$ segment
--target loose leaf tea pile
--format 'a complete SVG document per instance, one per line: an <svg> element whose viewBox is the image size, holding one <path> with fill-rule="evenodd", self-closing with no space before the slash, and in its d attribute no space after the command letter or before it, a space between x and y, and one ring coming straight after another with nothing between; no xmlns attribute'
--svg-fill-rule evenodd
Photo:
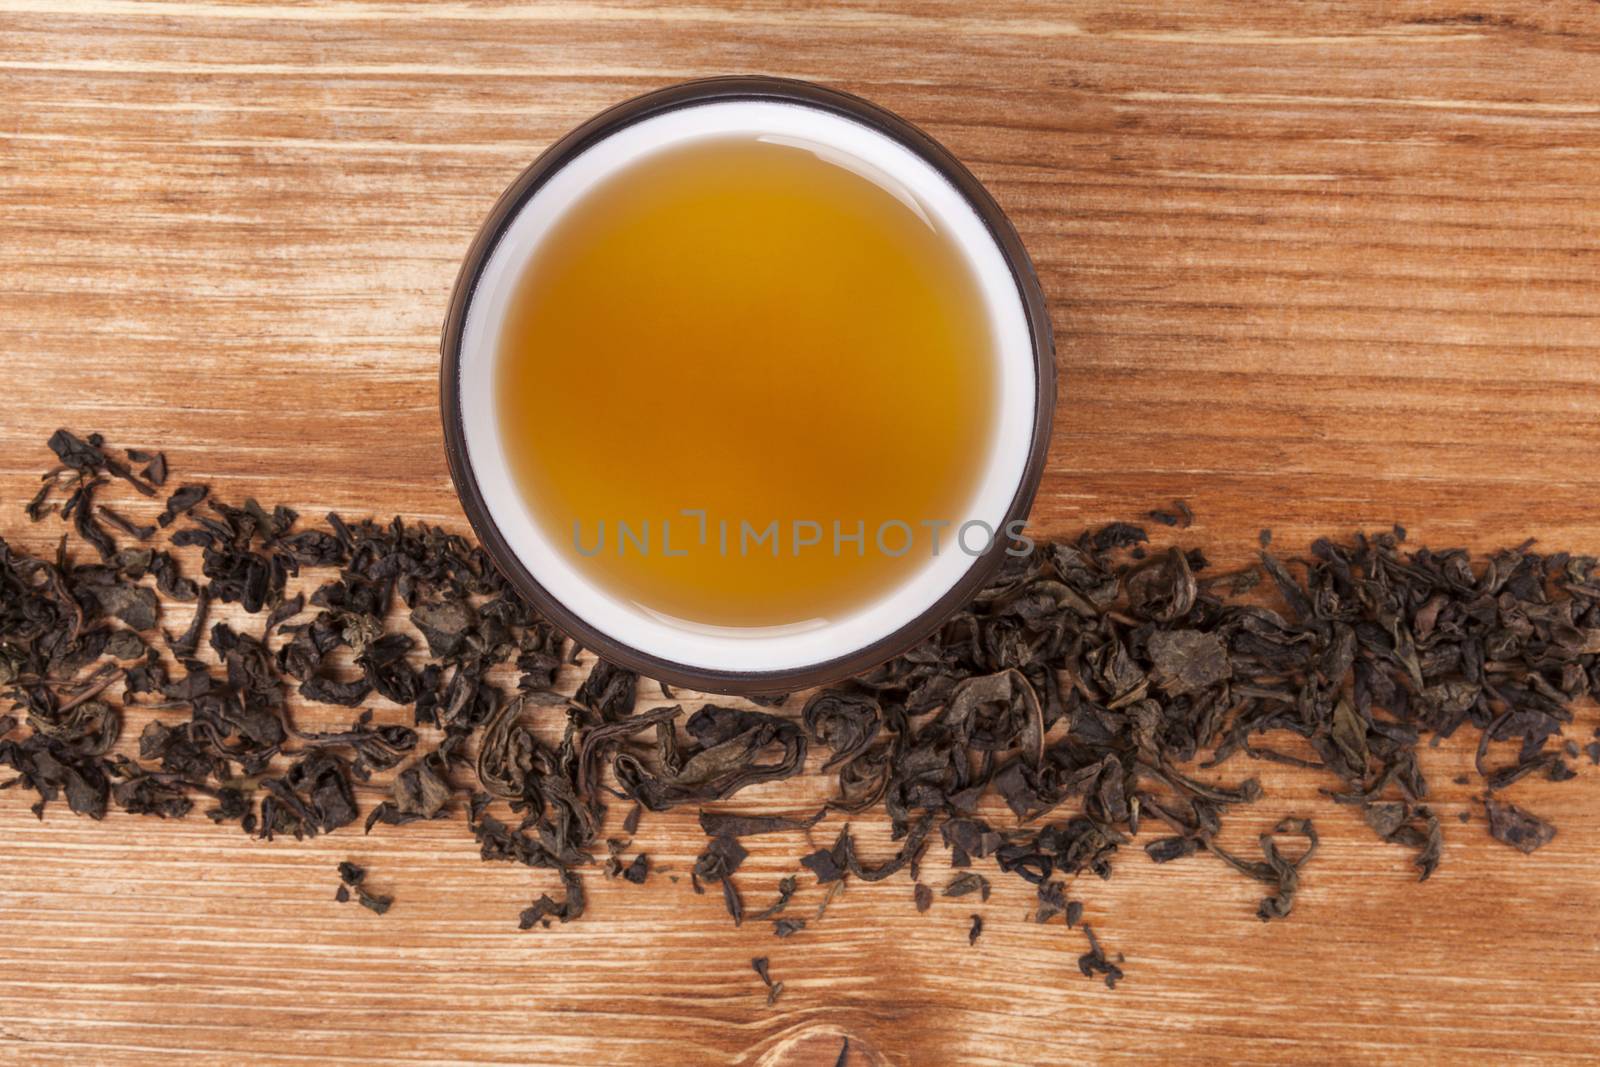
<svg viewBox="0 0 1600 1067"><path fill-rule="evenodd" d="M1247 762L1267 759L1322 776L1330 801L1358 809L1377 839L1408 850L1420 879L1440 863L1442 832L1417 755L1425 740L1474 730L1488 833L1525 853L1543 846L1556 828L1497 795L1528 775L1568 779L1579 747L1561 737L1577 700L1600 691L1600 582L1595 558L1516 547L1475 561L1467 552L1405 548L1403 530L1314 544L1306 560L1280 560L1263 534L1259 567L1214 577L1198 549L1149 552L1143 529L1119 523L1009 559L996 579L919 647L852 681L794 699L702 701L638 711L640 679L599 661L570 696L556 691L557 676L580 651L525 603L468 540L422 524L303 520L287 506L230 505L200 486L167 487L168 460L58 430L47 442L58 460L25 510L35 523L57 516L69 527L52 559L0 547L0 689L13 707L0 721L0 764L16 772L3 784L98 820L111 807L164 818L199 813L265 839L461 818L486 859L552 870L561 895L542 894L520 913L522 929L568 922L584 914L586 871L647 883L651 860L631 847L642 813L723 802L751 785L801 775L811 752L834 791L824 810L793 816L700 810L707 843L689 875L695 888L719 892L734 922L771 922L776 937L803 936L847 881L908 880L907 905L927 911L940 896L978 907L1001 875L1032 886L1038 921L1080 926L1087 946L1078 967L1112 985L1123 975L1068 896L1069 881L1086 872L1108 878L1117 854L1139 848L1155 863L1215 861L1260 885L1259 918L1287 918L1319 840L1311 818L1290 814L1259 838L1259 855L1234 853L1217 840L1226 814L1263 796ZM825 818L842 823L829 845L802 856L771 899L746 904L737 878L751 835L810 835ZM871 811L888 818L897 847L888 855L863 856L845 818ZM345 729L307 731L296 724L289 698L350 709ZM148 526L102 502L113 489L166 500ZM363 870L345 863L337 893L382 914L391 902L365 888ZM937 887L923 883L920 861L937 841L958 873ZM130 707L152 714L132 757L118 741ZM246 632L208 615L219 601L260 620ZM379 697L408 709L409 722L380 721L363 705ZM789 908L798 888L827 886L815 914ZM608 807L621 804L624 838L602 836ZM356 795L369 784L388 793L362 815ZM1183 506L1150 517L1170 527L1189 523ZM978 944L984 921L972 913L967 937Z"/></svg>

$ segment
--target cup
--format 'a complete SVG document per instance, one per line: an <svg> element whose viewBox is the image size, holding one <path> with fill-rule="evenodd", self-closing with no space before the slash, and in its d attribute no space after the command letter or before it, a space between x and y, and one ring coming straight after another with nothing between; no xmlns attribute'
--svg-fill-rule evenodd
<svg viewBox="0 0 1600 1067"><path fill-rule="evenodd" d="M1047 309L1032 263L1013 227L984 188L948 151L907 121L858 97L800 81L761 77L726 77L689 82L646 94L605 110L553 144L502 194L471 244L453 290L442 340L441 401L448 464L466 514L484 549L516 590L552 622L600 657L663 681L699 691L753 694L783 692L825 684L872 668L917 644L990 580L1016 543L1003 534L1020 528L1029 512L1047 454L1056 392L1053 342ZM499 338L517 280L555 224L595 185L655 154L706 137L750 134L804 144L890 179L959 244L976 280L991 333L999 416L974 498L950 532L975 524L995 533L974 552L959 544L920 563L903 582L869 603L819 624L795 627L718 627L662 616L616 595L587 576L541 527L512 474L494 405Z"/></svg>

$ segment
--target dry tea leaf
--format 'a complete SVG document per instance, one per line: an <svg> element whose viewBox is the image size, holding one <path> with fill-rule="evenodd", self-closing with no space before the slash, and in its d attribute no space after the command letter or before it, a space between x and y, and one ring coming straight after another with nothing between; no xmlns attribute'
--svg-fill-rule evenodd
<svg viewBox="0 0 1600 1067"><path fill-rule="evenodd" d="M1489 831L1494 838L1527 854L1535 851L1550 841L1556 835L1556 828L1550 824L1511 803L1497 801L1491 798L1486 801Z"/></svg>

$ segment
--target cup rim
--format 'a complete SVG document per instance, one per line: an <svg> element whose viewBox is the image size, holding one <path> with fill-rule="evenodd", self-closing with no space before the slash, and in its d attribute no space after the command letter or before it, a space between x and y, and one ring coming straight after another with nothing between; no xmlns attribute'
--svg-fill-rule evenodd
<svg viewBox="0 0 1600 1067"><path fill-rule="evenodd" d="M857 96L806 81L763 76L726 76L688 81L640 95L603 110L550 145L502 192L470 245L453 286L441 340L440 399L447 467L469 523L489 558L515 590L541 614L584 647L612 663L685 689L722 694L766 694L810 688L866 671L906 651L932 633L992 578L1005 559L1006 539L998 537L933 604L890 633L862 647L817 663L767 671L718 670L677 663L630 647L594 627L545 589L512 549L494 521L468 456L459 383L462 345L469 306L486 263L507 227L546 180L588 147L641 120L682 108L724 101L770 101L802 105L852 119L901 144L935 169L968 203L990 235L1013 277L1029 331L1034 363L1034 421L1024 471L998 530L1029 515L1048 455L1056 398L1056 374L1052 326L1034 265L1013 226L989 193L952 153L910 122Z"/></svg>

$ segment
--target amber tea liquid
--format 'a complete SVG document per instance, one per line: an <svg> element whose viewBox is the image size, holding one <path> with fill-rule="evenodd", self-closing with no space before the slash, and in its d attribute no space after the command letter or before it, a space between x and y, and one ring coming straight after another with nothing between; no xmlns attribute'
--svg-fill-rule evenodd
<svg viewBox="0 0 1600 1067"><path fill-rule="evenodd" d="M985 467L997 417L995 347L978 283L960 248L892 180L795 141L723 135L657 151L603 180L560 216L521 273L502 328L496 371L497 415L511 473L542 531L591 583L646 611L700 626L767 627L829 620L880 598L928 563L935 534L947 553Z"/></svg>

